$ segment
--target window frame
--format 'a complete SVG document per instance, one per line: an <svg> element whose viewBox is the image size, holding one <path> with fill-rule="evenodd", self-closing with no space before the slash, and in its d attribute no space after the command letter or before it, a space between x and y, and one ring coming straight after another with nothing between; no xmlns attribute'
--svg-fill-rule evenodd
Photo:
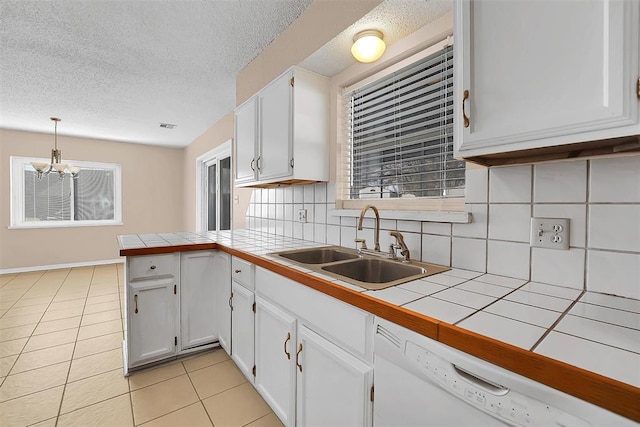
<svg viewBox="0 0 640 427"><path fill-rule="evenodd" d="M387 198L353 199L349 198L350 188L349 144L345 127L345 118L347 113L344 109L345 103L345 95L376 81L388 75L440 51L447 46L453 45L453 37L449 36L408 57L404 58L353 83L341 86L338 89L338 148L338 154L336 172L336 210L347 210L360 209L369 204L373 204L381 210L410 211L459 212L465 212L465 196L442 198Z"/></svg>
<svg viewBox="0 0 640 427"><path fill-rule="evenodd" d="M49 163L51 159L19 156L10 156L10 196L11 200L9 229L61 228L85 227L90 226L106 226L123 225L122 218L122 188L121 165L114 163L95 162L71 160L64 160L69 163L84 169L108 169L113 171L114 175L114 219L108 220L72 220L58 221L24 221L24 197L25 193L23 169L24 165L28 165L32 162L38 162ZM70 204L74 203L73 183L71 189ZM63 179L72 179L70 175Z"/></svg>

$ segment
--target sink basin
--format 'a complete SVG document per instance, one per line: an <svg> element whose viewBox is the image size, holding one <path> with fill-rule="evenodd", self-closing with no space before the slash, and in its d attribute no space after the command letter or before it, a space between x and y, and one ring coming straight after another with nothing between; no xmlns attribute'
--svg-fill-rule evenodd
<svg viewBox="0 0 640 427"><path fill-rule="evenodd" d="M423 275L427 269L418 266L403 264L399 262L389 261L378 259L359 259L348 262L329 265L322 267L323 270L344 276L357 281L369 283L387 283Z"/></svg>
<svg viewBox="0 0 640 427"><path fill-rule="evenodd" d="M277 252L270 254L287 259L308 269L369 290L379 290L446 271L449 267L413 261L409 263L366 255L360 255L356 250L337 246L309 248Z"/></svg>
<svg viewBox="0 0 640 427"><path fill-rule="evenodd" d="M353 253L333 248L312 248L310 249L303 249L292 251L278 253L279 256L304 264L323 264L346 260L355 259L359 257L357 253Z"/></svg>

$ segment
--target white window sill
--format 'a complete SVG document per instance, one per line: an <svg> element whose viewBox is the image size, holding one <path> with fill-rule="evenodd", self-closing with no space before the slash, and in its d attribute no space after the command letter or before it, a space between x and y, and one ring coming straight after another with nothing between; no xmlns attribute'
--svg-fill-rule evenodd
<svg viewBox="0 0 640 427"><path fill-rule="evenodd" d="M399 211L379 210L380 219L391 220L408 220L428 222L451 223L472 223L472 214L469 212L451 212L429 211ZM361 212L359 209L336 209L328 211L328 215L344 217L359 217Z"/></svg>
<svg viewBox="0 0 640 427"><path fill-rule="evenodd" d="M60 228L90 227L115 226L120 226L124 225L122 221L104 222L106 221L78 221L77 223L67 222L46 224L48 223L26 224L12 225L6 228L9 229L37 229Z"/></svg>

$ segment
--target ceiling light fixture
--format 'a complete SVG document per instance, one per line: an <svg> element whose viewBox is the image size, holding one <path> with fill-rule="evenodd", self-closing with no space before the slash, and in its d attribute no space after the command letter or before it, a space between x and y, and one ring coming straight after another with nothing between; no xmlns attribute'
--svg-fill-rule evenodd
<svg viewBox="0 0 640 427"><path fill-rule="evenodd" d="M51 163L31 162L32 167L36 170L38 179L40 179L54 170L58 173L60 179L64 179L67 172L71 174L73 178L76 178L80 168L72 166L62 162L61 151L57 149L57 125L61 118L51 117L50 119L55 123L54 132L54 147L51 152Z"/></svg>
<svg viewBox="0 0 640 427"><path fill-rule="evenodd" d="M364 63L370 63L375 61L381 57L385 50L386 46L383 40L383 34L380 30L371 29L358 32L353 38L353 44L351 50L353 57L358 61Z"/></svg>

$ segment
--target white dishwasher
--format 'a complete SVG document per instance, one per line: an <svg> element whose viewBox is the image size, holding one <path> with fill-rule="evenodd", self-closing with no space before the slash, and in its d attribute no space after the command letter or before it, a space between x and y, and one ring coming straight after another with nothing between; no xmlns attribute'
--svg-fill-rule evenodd
<svg viewBox="0 0 640 427"><path fill-rule="evenodd" d="M374 427L443 426L493 426L500 425L535 426L638 426L635 422L604 409L479 359L380 318L376 318L374 373L375 392L374 409Z"/></svg>

